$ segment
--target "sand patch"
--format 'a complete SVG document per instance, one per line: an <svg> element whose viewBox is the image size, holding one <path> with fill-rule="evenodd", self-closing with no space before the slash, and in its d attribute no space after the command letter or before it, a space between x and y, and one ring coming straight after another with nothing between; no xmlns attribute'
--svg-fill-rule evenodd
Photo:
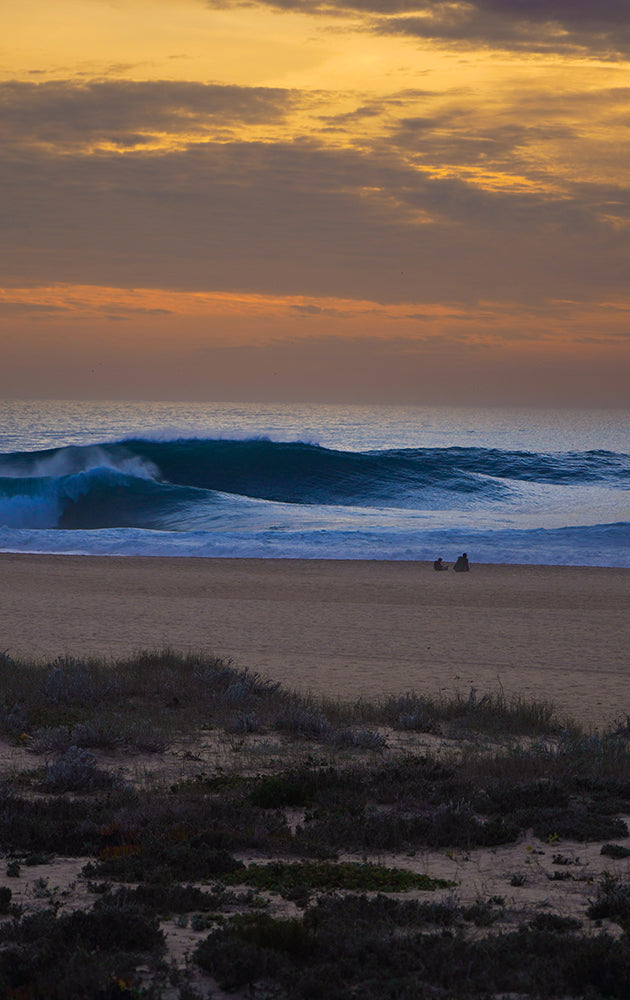
<svg viewBox="0 0 630 1000"><path fill-rule="evenodd" d="M50 658L63 654L119 658L143 648L203 651L225 657L299 691L353 699L414 690L426 694L498 690L553 701L559 710L599 727L629 711L630 570L568 567L477 565L469 574L434 573L429 563L392 562L94 557L2 554L0 558L0 646L15 657Z"/></svg>

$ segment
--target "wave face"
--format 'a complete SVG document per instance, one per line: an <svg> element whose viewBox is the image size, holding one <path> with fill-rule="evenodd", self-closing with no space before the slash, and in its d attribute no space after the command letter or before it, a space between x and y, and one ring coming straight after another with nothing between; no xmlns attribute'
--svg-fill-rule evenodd
<svg viewBox="0 0 630 1000"><path fill-rule="evenodd" d="M604 450L544 453L473 447L407 448L346 452L297 441L284 443L261 438L234 440L189 437L163 441L139 437L115 442L0 454L0 545L44 551L123 551L219 554L388 558L432 558L440 546L471 548L473 541L495 561L541 562L540 552L555 552L554 562L574 559L593 564L630 565L628 499L630 488L630 455Z"/></svg>

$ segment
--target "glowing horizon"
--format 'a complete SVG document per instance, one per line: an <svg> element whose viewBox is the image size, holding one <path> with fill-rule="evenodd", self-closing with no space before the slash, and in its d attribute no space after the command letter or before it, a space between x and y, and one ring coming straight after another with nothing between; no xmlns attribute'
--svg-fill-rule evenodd
<svg viewBox="0 0 630 1000"><path fill-rule="evenodd" d="M52 7L41 0L8 0L0 79L4 206L0 312L3 317L3 394L107 397L122 392L144 398L297 398L347 401L552 404L626 407L630 372L629 198L630 10L619 0L588 9L562 0L514 5L505 0L478 0L466 5L435 0L261 0L248 6L235 0L64 0Z"/></svg>

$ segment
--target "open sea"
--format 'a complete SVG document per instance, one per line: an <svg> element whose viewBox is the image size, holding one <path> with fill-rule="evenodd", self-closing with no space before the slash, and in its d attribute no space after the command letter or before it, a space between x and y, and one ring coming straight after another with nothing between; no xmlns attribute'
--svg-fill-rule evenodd
<svg viewBox="0 0 630 1000"><path fill-rule="evenodd" d="M48 401L8 400L0 403L0 551L113 555L425 560L442 556L449 564L464 549L472 562L523 563L630 567L630 410L477 409L367 406Z"/></svg>

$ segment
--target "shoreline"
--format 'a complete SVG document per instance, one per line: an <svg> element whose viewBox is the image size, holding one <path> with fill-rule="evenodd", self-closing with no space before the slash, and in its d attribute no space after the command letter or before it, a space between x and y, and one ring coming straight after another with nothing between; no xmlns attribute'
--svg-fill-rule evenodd
<svg viewBox="0 0 630 1000"><path fill-rule="evenodd" d="M434 573L431 563L410 561L265 559L159 556L112 556L0 553L0 648L16 658L42 660L64 655L121 659L142 649L174 648L220 656L300 692L350 700L414 691L431 695L496 691L554 702L560 712L591 726L602 727L630 711L630 700L623 702L630 677L630 620L630 569L478 563L469 574Z"/></svg>
<svg viewBox="0 0 630 1000"><path fill-rule="evenodd" d="M340 556L318 557L300 556L244 556L222 555L188 555L161 553L141 553L70 551L54 551L31 549L27 550L0 548L0 561L6 557L45 558L67 558L105 560L178 561L261 563L308 563L391 564L395 565L410 564L432 568L434 559L399 558L378 558L370 556L363 558ZM471 568L490 566L509 569L552 569L614 571L630 572L630 566L606 564L568 563L555 563L551 562L529 563L470 560ZM455 554L445 559L446 567L451 570L456 558Z"/></svg>

